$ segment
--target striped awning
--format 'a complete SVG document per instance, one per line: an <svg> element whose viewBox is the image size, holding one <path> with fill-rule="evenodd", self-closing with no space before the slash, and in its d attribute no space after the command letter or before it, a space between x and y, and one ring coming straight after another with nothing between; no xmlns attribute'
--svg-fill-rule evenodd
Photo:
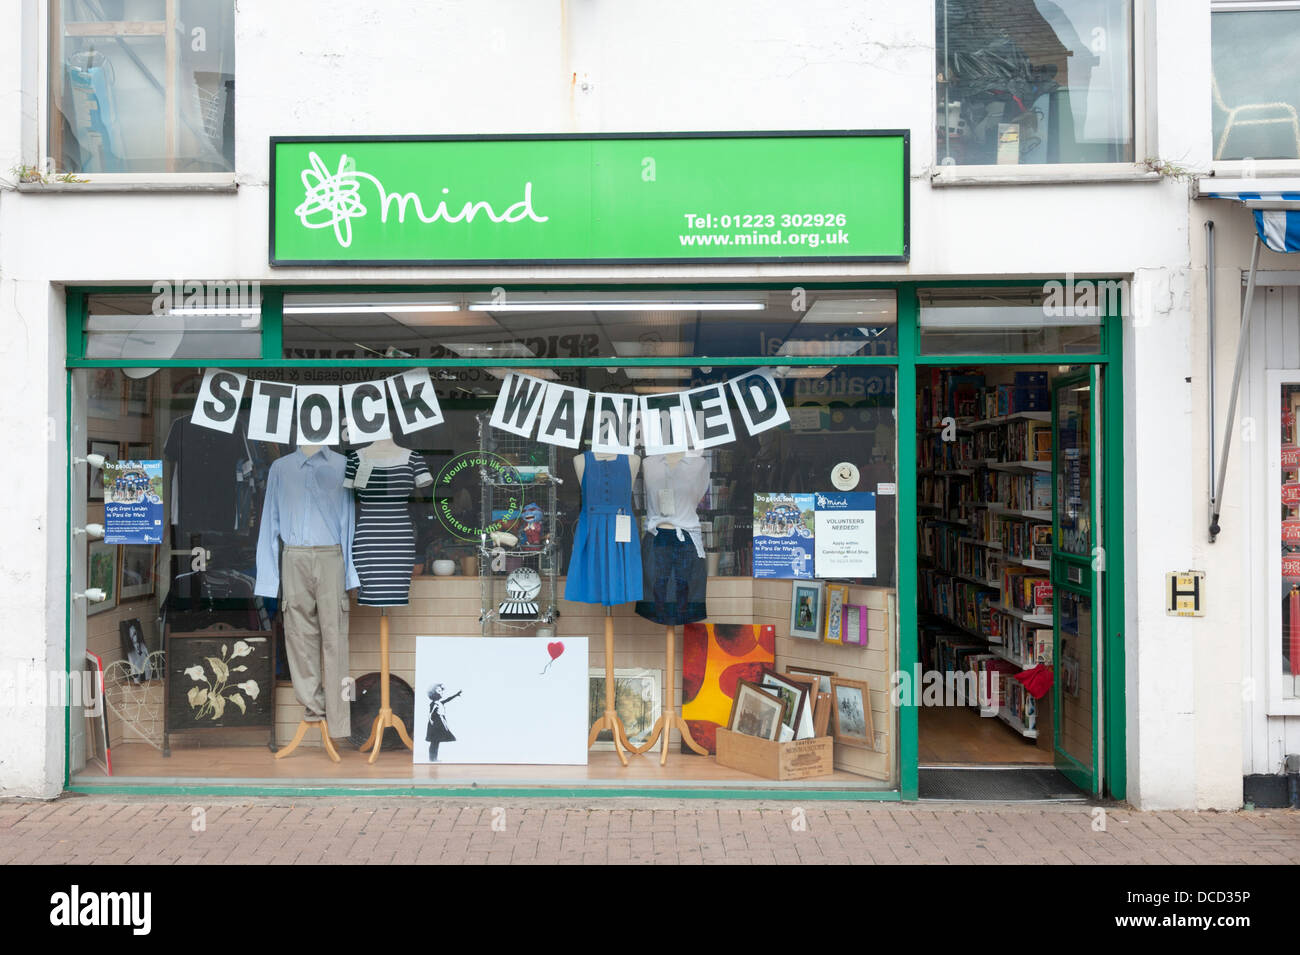
<svg viewBox="0 0 1300 955"><path fill-rule="evenodd" d="M1267 185L1267 181L1255 180L1243 184L1246 188L1217 189L1211 179L1199 182L1201 197L1229 199L1240 202L1253 212L1259 237L1266 247L1275 252L1283 253L1300 252L1300 191L1259 191L1260 185Z"/></svg>

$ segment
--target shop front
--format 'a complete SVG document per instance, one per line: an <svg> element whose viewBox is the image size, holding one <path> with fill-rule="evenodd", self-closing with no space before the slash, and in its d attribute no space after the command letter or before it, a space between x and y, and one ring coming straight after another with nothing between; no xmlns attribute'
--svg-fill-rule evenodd
<svg viewBox="0 0 1300 955"><path fill-rule="evenodd" d="M972 676L977 698L960 705L1042 763L1059 766L1083 791L1124 796L1123 655L1102 622L1122 618L1122 569L1097 557L1122 533L1117 447L1121 420L1118 307L1052 316L1042 282L908 281L758 283L727 263L907 262L907 136L872 133L272 141L268 257L277 268L342 268L348 280L68 288L69 523L71 527L67 672L102 674L102 705L68 707L66 789L79 790L293 792L773 794L801 798L916 798L926 736L922 687L930 670ZM1023 625L1039 625L1058 661L1053 734L1031 735L1023 697L1011 712L1010 682L1040 662L1021 640ZM655 262L702 266L699 277L633 285L572 280L572 265ZM472 284L390 284L384 268L454 263L476 269ZM1045 444L1017 456L1004 443L1019 421L1047 422ZM1009 556L971 568L939 526ZM553 282L510 283L500 270L521 261L555 268ZM1051 475L1046 503L997 498L1035 492L1033 474ZM988 426L1002 443L994 453L965 440ZM968 732L940 719L945 740ZM954 652L957 634L983 643Z"/></svg>

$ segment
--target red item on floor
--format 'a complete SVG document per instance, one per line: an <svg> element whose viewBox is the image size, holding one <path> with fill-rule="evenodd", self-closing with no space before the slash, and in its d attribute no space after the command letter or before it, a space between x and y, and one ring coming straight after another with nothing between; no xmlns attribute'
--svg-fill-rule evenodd
<svg viewBox="0 0 1300 955"><path fill-rule="evenodd" d="M1053 666L1039 664L1034 667L1015 674L1014 678L1023 684L1034 699L1040 699L1048 694L1053 684L1054 676Z"/></svg>

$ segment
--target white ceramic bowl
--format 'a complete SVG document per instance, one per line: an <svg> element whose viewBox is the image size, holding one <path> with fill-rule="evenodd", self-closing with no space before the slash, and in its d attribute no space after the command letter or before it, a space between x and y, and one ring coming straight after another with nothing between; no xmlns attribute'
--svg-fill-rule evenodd
<svg viewBox="0 0 1300 955"><path fill-rule="evenodd" d="M455 570L455 561L448 559L443 559L439 560L435 560L432 565L434 575L439 576L450 576L454 574Z"/></svg>

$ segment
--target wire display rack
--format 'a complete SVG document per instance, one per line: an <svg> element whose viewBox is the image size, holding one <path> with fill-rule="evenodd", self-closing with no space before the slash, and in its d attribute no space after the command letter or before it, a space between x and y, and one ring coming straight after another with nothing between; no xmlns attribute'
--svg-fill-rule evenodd
<svg viewBox="0 0 1300 955"><path fill-rule="evenodd" d="M480 539L478 552L481 605L481 635L501 635L553 624L557 616L556 601L559 555L557 454L555 447L491 427L489 412L478 414L479 447L484 459L479 468L481 487ZM536 573L536 594L528 593L534 581L528 571ZM540 520L528 521L527 516L536 516L536 509L540 509ZM516 541L511 545L501 534L511 535Z"/></svg>

